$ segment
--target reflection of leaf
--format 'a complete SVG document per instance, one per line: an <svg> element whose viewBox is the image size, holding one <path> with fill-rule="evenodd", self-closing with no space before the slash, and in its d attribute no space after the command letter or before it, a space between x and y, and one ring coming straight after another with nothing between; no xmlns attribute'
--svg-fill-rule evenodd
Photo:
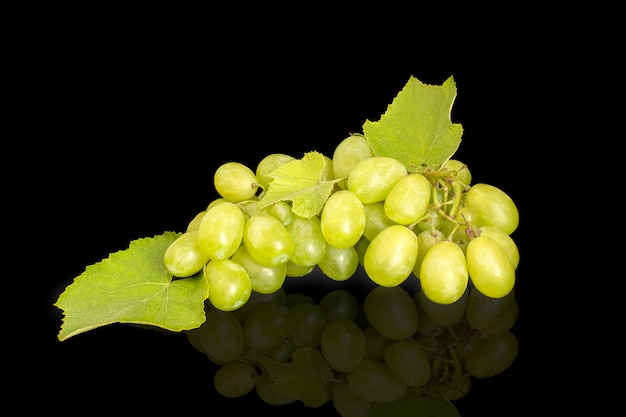
<svg viewBox="0 0 626 417"><path fill-rule="evenodd" d="M461 124L451 124L450 115L453 102L456 96L456 84L451 76L442 86L425 85L414 77L410 77L408 82L388 107L386 111L376 123L368 120L363 124L363 131L375 154L394 158L403 162L408 169L422 165L440 165L452 156L457 151L463 131Z"/></svg>
<svg viewBox="0 0 626 417"><path fill-rule="evenodd" d="M410 391L398 400L388 402L375 404L367 417L460 417L458 410L450 401L439 395L422 395Z"/></svg>
<svg viewBox="0 0 626 417"><path fill-rule="evenodd" d="M57 299L55 306L64 311L64 317L58 339L62 341L83 332L102 326L118 322L155 326L172 331L188 330L199 326L205 321L204 302L208 296L208 286L203 274L199 273L191 277L172 281L172 275L163 267L163 256L166 248L180 235L172 232L167 232L159 236L132 241L127 249L112 254L106 259L87 267L83 273L74 280Z"/></svg>
<svg viewBox="0 0 626 417"><path fill-rule="evenodd" d="M333 188L334 184L339 180L328 181L322 180L322 175L326 166L326 162L323 154L314 151L306 153L302 159L295 160L282 165L276 169L269 175L272 179L266 193L259 202L259 207L263 208L282 200L292 200L292 211L301 217L310 218L320 213Z"/></svg>
<svg viewBox="0 0 626 417"><path fill-rule="evenodd" d="M296 349L292 354L292 362L288 363L278 362L263 356L258 359L267 371L272 382L270 387L280 394L292 399L302 401L306 406L315 407L323 405L329 397L332 383L335 379L333 374L319 350L308 347Z"/></svg>

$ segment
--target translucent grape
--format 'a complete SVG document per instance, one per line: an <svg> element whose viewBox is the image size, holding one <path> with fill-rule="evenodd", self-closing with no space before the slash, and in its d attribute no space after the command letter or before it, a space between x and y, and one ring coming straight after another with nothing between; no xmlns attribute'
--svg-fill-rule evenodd
<svg viewBox="0 0 626 417"><path fill-rule="evenodd" d="M336 371L341 372L347 372L355 368L364 358L366 347L366 340L362 331L354 321L343 319L337 319L327 323L321 335L320 344L320 349L329 366Z"/></svg>
<svg viewBox="0 0 626 417"><path fill-rule="evenodd" d="M418 318L416 308L412 298L405 289L399 286L393 287L386 287L378 286L371 290L367 295L363 304L364 312L371 326L381 334L389 339L396 341L405 339L416 333L418 326Z"/></svg>
<svg viewBox="0 0 626 417"><path fill-rule="evenodd" d="M418 278L420 278L420 272L423 259L426 253L431 246L440 241L442 241L446 238L440 230L434 229L430 230L419 231L417 236L418 240L418 251L413 269L414 275Z"/></svg>
<svg viewBox="0 0 626 417"><path fill-rule="evenodd" d="M374 156L373 152L364 136L360 135L351 135L341 141L336 147L332 156L332 162L335 178L340 179L345 179L338 183L338 186L345 189L345 180L349 175L353 167L360 161Z"/></svg>
<svg viewBox="0 0 626 417"><path fill-rule="evenodd" d="M455 171L456 173L455 179L459 182L466 187L470 185L472 177L471 173L467 165L460 161L455 159L449 159L442 164L441 168Z"/></svg>
<svg viewBox="0 0 626 417"><path fill-rule="evenodd" d="M218 167L214 174L214 186L216 191L223 197L228 200L236 202L248 199L254 196L258 189L258 180L255 174L250 168L243 164L238 162L226 162Z"/></svg>
<svg viewBox="0 0 626 417"><path fill-rule="evenodd" d="M245 220L243 213L234 203L228 202L221 202L208 209L199 226L197 234L198 242L200 249L212 259L216 260L229 258L237 249L241 243L243 235Z"/></svg>
<svg viewBox="0 0 626 417"><path fill-rule="evenodd" d="M337 248L347 248L355 245L362 235L365 228L366 220L365 210L360 200L353 192L346 190L338 190L329 197L324 206L320 215L320 225L323 236L328 244Z"/></svg>
<svg viewBox="0 0 626 417"><path fill-rule="evenodd" d="M209 300L212 305L219 310L230 311L235 310L244 305L248 300L251 294L252 289L250 277L244 268L236 262L230 259L223 259L221 260L212 260L204 267L204 275L207 281L209 289Z"/></svg>
<svg viewBox="0 0 626 417"><path fill-rule="evenodd" d="M355 165L348 176L347 185L347 189L355 193L361 202L365 204L383 201L387 196L392 186L399 180L409 173L403 163L393 158L381 156L373 156L373 157L361 160Z"/></svg>
<svg viewBox="0 0 626 417"><path fill-rule="evenodd" d="M470 188L463 196L463 200L466 205L475 208L479 215L479 220L477 226L494 226L499 228L506 233L510 234L514 232L518 226L519 222L519 212L517 207L509 195L499 188L485 183L477 183Z"/></svg>
<svg viewBox="0 0 626 417"><path fill-rule="evenodd" d="M381 231L393 225L398 224L387 216L384 210L384 203L381 202L365 204L364 205L366 217L366 224L362 235L370 241Z"/></svg>
<svg viewBox="0 0 626 417"><path fill-rule="evenodd" d="M460 299L465 291L469 281L468 269L465 255L460 247L454 242L448 240L444 240L433 244L424 256L420 270L420 277L421 289L429 299L437 303L444 304L450 304Z"/></svg>
<svg viewBox="0 0 626 417"><path fill-rule="evenodd" d="M272 266L261 265L254 260L247 250L246 246L242 243L230 259L244 267L250 278L252 290L259 293L268 294L273 293L281 288L286 278L287 268L285 264L280 264Z"/></svg>
<svg viewBox="0 0 626 417"><path fill-rule="evenodd" d="M166 250L163 257L163 263L168 272L174 276L183 278L191 276L199 272L209 260L209 256L200 249L197 237L198 231L190 231L182 234L173 241Z"/></svg>
<svg viewBox="0 0 626 417"><path fill-rule="evenodd" d="M385 350L384 357L384 362L395 377L402 383L413 388L418 388L423 386L432 379L431 362L425 350L418 344L414 342L404 340L398 341L391 345Z"/></svg>
<svg viewBox="0 0 626 417"><path fill-rule="evenodd" d="M324 256L327 244L322 232L320 222L320 218L317 216L306 218L294 215L292 222L286 227L291 235L294 242L294 249L290 259L294 263L305 266L313 266L319 263Z"/></svg>
<svg viewBox="0 0 626 417"><path fill-rule="evenodd" d="M294 251L294 242L287 228L277 219L271 215L263 214L259 214L250 217L245 224L243 234L243 241L253 259L261 265L273 266L287 262Z"/></svg>
<svg viewBox="0 0 626 417"><path fill-rule="evenodd" d="M296 160L296 157L281 153L273 153L264 157L258 164L256 168L255 173L259 186L266 190L267 190L272 179L270 175L276 169L285 164Z"/></svg>
<svg viewBox="0 0 626 417"><path fill-rule="evenodd" d="M421 174L417 173L413 173L400 178L393 186L390 190L384 202L384 210L386 215L394 222L405 225L411 224L421 219L426 213L430 205L432 184Z"/></svg>
<svg viewBox="0 0 626 417"><path fill-rule="evenodd" d="M514 269L516 269L518 265L520 260L520 256L518 246L510 235L503 231L499 228L494 226L483 226L478 229L479 235L489 237L495 240L500 244L507 254L513 265Z"/></svg>
<svg viewBox="0 0 626 417"><path fill-rule="evenodd" d="M498 298L505 296L513 289L515 282L515 269L507 253L497 241L489 237L482 235L471 240L467 246L466 255L468 272L474 286L482 293L489 297Z"/></svg>
<svg viewBox="0 0 626 417"><path fill-rule="evenodd" d="M241 362L233 361L224 364L218 368L214 375L214 385L217 392L226 397L231 398L236 398L241 397L250 392L254 389L259 376L255 367L250 364Z"/></svg>
<svg viewBox="0 0 626 417"><path fill-rule="evenodd" d="M206 213L206 209L202 211L198 212L194 217L188 224L186 230L187 232L192 231L197 231L202 220L202 219Z"/></svg>
<svg viewBox="0 0 626 417"><path fill-rule="evenodd" d="M344 281L352 277L358 268L359 262L359 257L355 247L351 246L344 248L337 248L327 244L323 258L319 261L318 266L323 273L328 277L336 281Z"/></svg>
<svg viewBox="0 0 626 417"><path fill-rule="evenodd" d="M368 360L362 360L354 369L347 373L347 381L350 388L361 398L374 403L390 402L400 398L407 392L408 386L397 379L383 362Z"/></svg>
<svg viewBox="0 0 626 417"><path fill-rule="evenodd" d="M376 235L369 244L365 253L363 261L365 270L370 279L379 285L387 287L397 286L407 279L412 272L417 258L418 250L418 239L414 232L405 226L401 225L395 225L387 228Z"/></svg>

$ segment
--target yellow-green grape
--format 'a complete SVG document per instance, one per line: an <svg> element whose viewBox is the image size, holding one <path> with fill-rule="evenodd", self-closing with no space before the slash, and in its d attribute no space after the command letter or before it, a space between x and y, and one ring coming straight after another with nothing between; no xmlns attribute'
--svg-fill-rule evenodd
<svg viewBox="0 0 626 417"><path fill-rule="evenodd" d="M486 236L491 238L495 240L500 244L507 254L513 265L514 269L516 269L518 265L520 260L520 256L518 247L512 237L497 227L493 226L483 226L478 229L479 236Z"/></svg>
<svg viewBox="0 0 626 417"><path fill-rule="evenodd" d="M389 218L385 212L384 206L384 202L376 202L376 203L363 204L366 215L366 223L363 235L365 237L370 241L380 232L390 226L398 224Z"/></svg>
<svg viewBox="0 0 626 417"><path fill-rule="evenodd" d="M429 230L417 231L418 245L418 251L415 263L413 268L413 272L416 277L420 279L420 272L423 259L426 253L431 246L437 242L445 240L445 235L439 230L435 229Z"/></svg>
<svg viewBox="0 0 626 417"><path fill-rule="evenodd" d="M456 180L460 182L465 187L470 186L472 177L471 173L466 164L458 160L454 159L449 159L442 164L441 168L456 171Z"/></svg>
<svg viewBox="0 0 626 417"><path fill-rule="evenodd" d="M474 287L470 291L467 307L466 316L469 325L476 329L481 330L489 329L497 324L506 313L507 309L512 305L515 300L515 289L505 296L500 298L492 298L483 294Z"/></svg>
<svg viewBox="0 0 626 417"><path fill-rule="evenodd" d="M411 388L418 388L423 386L430 381L432 377L431 362L425 349L417 343L406 340L396 342L388 347L384 353L384 362L395 377L402 383Z"/></svg>
<svg viewBox="0 0 626 417"><path fill-rule="evenodd" d="M250 168L243 164L238 162L226 162L218 167L214 174L214 186L219 195L228 200L236 202L248 199L254 196L258 189L258 180L255 174Z"/></svg>
<svg viewBox="0 0 626 417"><path fill-rule="evenodd" d="M230 398L239 398L249 393L255 388L258 377L258 372L252 364L235 361L222 364L216 371L214 375L214 385L217 392L223 396Z"/></svg>
<svg viewBox="0 0 626 417"><path fill-rule="evenodd" d="M365 210L360 200L353 192L346 190L339 190L329 196L320 214L320 225L323 236L328 244L337 248L347 248L355 245L362 235L365 228L366 220Z"/></svg>
<svg viewBox="0 0 626 417"><path fill-rule="evenodd" d="M230 259L223 259L219 260L212 260L207 263L204 269L204 274L208 284L209 290L209 302L216 308L223 311L232 311L237 309L244 305L250 297L252 289L251 281L249 276L245 269L238 263Z"/></svg>
<svg viewBox="0 0 626 417"><path fill-rule="evenodd" d="M245 222L245 218L243 213L237 205L227 201L216 204L208 209L199 225L197 238L200 249L212 259L216 260L229 258L237 249L242 241Z"/></svg>
<svg viewBox="0 0 626 417"><path fill-rule="evenodd" d="M386 287L393 287L398 285L405 281L413 271L418 252L418 239L414 232L405 226L401 225L395 225L387 228L376 235L369 244L365 253L363 262L365 271L371 280L377 284Z"/></svg>
<svg viewBox="0 0 626 417"><path fill-rule="evenodd" d="M406 339L411 336L417 331L418 325L418 319L416 307L412 297L405 289L400 286L392 287L386 287L378 286L368 293L363 303L364 314L372 327L381 334L391 340L397 341Z"/></svg>
<svg viewBox="0 0 626 417"><path fill-rule="evenodd" d="M331 158L325 155L323 155L325 164L321 174L320 177L320 181L331 181L335 179L334 174L334 168L333 163Z"/></svg>
<svg viewBox="0 0 626 417"><path fill-rule="evenodd" d="M365 204L379 202L385 200L390 190L396 182L408 174L408 171L403 163L391 157L377 156L361 160L351 170L347 180L347 189L355 193L361 202Z"/></svg>
<svg viewBox="0 0 626 417"><path fill-rule="evenodd" d="M296 160L296 157L281 153L273 153L264 157L258 164L255 171L256 177L259 185L263 190L267 190L272 179L270 176L274 170L285 164Z"/></svg>
<svg viewBox="0 0 626 417"><path fill-rule="evenodd" d="M330 367L338 372L347 372L352 370L363 360L366 349L366 340L362 331L354 321L346 319L338 319L328 322L322 332L320 342L320 349L324 358Z"/></svg>
<svg viewBox="0 0 626 417"><path fill-rule="evenodd" d="M186 230L187 232L192 231L197 231L202 220L202 219L206 213L206 209L196 214L192 220L188 223Z"/></svg>
<svg viewBox="0 0 626 417"><path fill-rule="evenodd" d="M367 238L363 237L359 240L359 241L355 247L357 251L359 262L359 263L362 267L364 264L364 257L368 247L369 247L370 242Z"/></svg>
<svg viewBox="0 0 626 417"><path fill-rule="evenodd" d="M346 188L345 183L353 167L360 161L374 156L373 152L364 136L360 135L351 135L341 141L336 147L332 156L332 163L335 179L344 179L338 182L338 186L344 189Z"/></svg>
<svg viewBox="0 0 626 417"><path fill-rule="evenodd" d="M517 356L519 351L519 341L515 335L509 331L499 336L493 338L483 339L477 339L471 342L465 362L465 367L470 374L476 378L485 378L492 377L504 371L513 363Z"/></svg>
<svg viewBox="0 0 626 417"><path fill-rule="evenodd" d="M355 247L351 246L344 248L338 248L327 244L324 255L318 263L318 266L324 275L336 281L344 281L352 277L358 268L359 262L359 257Z"/></svg>
<svg viewBox="0 0 626 417"><path fill-rule="evenodd" d="M287 269L286 273L287 277L303 277L309 274L315 269L316 265L301 265L297 264L290 260L288 260L286 264L286 269Z"/></svg>
<svg viewBox="0 0 626 417"><path fill-rule="evenodd" d="M475 288L488 297L497 298L504 297L513 289L515 282L515 269L507 253L497 241L489 237L481 235L471 240L468 245L466 250L467 266L470 278Z"/></svg>
<svg viewBox="0 0 626 417"><path fill-rule="evenodd" d="M390 190L384 202L384 210L386 215L393 221L400 224L407 225L418 221L425 215L430 205L432 184L426 177L418 173L413 173L405 176L396 182Z"/></svg>
<svg viewBox="0 0 626 417"><path fill-rule="evenodd" d="M437 303L444 304L450 304L460 299L465 291L469 282L468 267L465 256L461 248L454 242L447 240L443 240L432 245L425 254L421 264L420 273L421 289L429 299Z"/></svg>
<svg viewBox="0 0 626 417"><path fill-rule="evenodd" d="M447 219L442 215L438 209L429 208L427 212L421 220L417 222L417 228L420 230L440 230L444 224Z"/></svg>
<svg viewBox="0 0 626 417"><path fill-rule="evenodd" d="M407 392L408 386L398 380L384 363L365 359L360 362L356 368L347 373L347 381L350 388L361 398L376 403L390 402L401 398Z"/></svg>
<svg viewBox="0 0 626 417"><path fill-rule="evenodd" d="M313 266L319 263L325 254L327 244L322 232L319 216L313 216L309 218L298 216L294 214L291 223L286 227L291 235L294 242L294 250L290 258L293 263L304 266Z"/></svg>
<svg viewBox="0 0 626 417"><path fill-rule="evenodd" d="M190 231L182 234L173 241L166 250L163 257L163 263L168 272L174 276L183 278L191 276L202 270L202 269L209 259L208 255L201 250L198 244L197 231Z"/></svg>
<svg viewBox="0 0 626 417"><path fill-rule="evenodd" d="M519 212L517 207L509 195L499 188L485 183L478 183L474 185L464 194L463 199L465 205L472 207L478 211L478 222L477 226L496 226L509 235L515 231L519 223Z"/></svg>
<svg viewBox="0 0 626 417"><path fill-rule="evenodd" d="M275 292L281 288L286 278L287 269L286 264L280 264L273 266L267 266L257 263L248 252L246 246L242 244L235 252L230 259L238 263L244 267L250 278L251 282L252 290L258 293L265 294L270 294Z"/></svg>
<svg viewBox="0 0 626 417"><path fill-rule="evenodd" d="M250 217L245 224L243 234L243 241L246 246L249 253L256 262L262 265L273 266L287 262L291 256L294 250L294 242L287 228L277 219L271 215L263 214L258 214Z"/></svg>
<svg viewBox="0 0 626 417"><path fill-rule="evenodd" d="M292 222L294 215L293 211L291 209L291 205L284 201L279 201L274 203L267 207L269 214L277 218L284 226L288 226Z"/></svg>

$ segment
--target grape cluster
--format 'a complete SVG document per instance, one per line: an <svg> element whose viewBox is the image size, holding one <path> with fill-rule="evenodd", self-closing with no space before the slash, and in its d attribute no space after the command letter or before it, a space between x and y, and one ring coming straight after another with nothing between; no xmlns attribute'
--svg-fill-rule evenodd
<svg viewBox="0 0 626 417"><path fill-rule="evenodd" d="M419 280L422 291L430 301L441 304L453 304L461 298L470 284L484 295L493 298L503 298L513 290L519 257L518 247L511 236L519 224L519 214L515 203L503 190L486 183L471 184L472 177L467 165L455 159L449 159L441 165L408 167L393 157L375 155L364 136L352 134L339 143L331 157L324 156L325 166L318 181L334 181L334 186L320 213L305 218L294 213L291 203L286 199L265 205L258 204L273 182L272 172L297 158L276 152L263 158L254 169L238 162L225 162L214 172L214 187L219 195L189 223L186 231L174 241L164 254L164 266L175 277L187 277L203 272L209 287L209 302L218 309L231 312L244 306L253 293L270 294L280 289L288 277L303 277L318 267L328 278L345 282L361 265L372 282L384 287L396 287L413 275Z"/></svg>
<svg viewBox="0 0 626 417"><path fill-rule="evenodd" d="M317 407L329 402L341 417L366 417L376 404L399 400L406 395L438 395L452 401L464 397L470 390L473 378L487 378L501 373L512 364L518 353L518 339L511 331L518 318L519 310L514 290L502 298L487 297L471 285L454 303L440 304L432 301L418 288L413 294L403 286L388 287L376 286L360 301L349 291L340 288L328 292L318 300L299 292L287 293L284 288L268 295L254 293L246 305L234 311L222 311L207 303L206 320L200 327L186 332L189 342L218 367L213 376L213 386L218 393L229 398L238 398L255 393L265 403L275 406L302 401L306 406ZM304 351L309 359L292 374L283 372L275 373L272 364L289 364ZM315 387L322 393L311 399ZM315 355L321 359L321 363L312 360ZM304 384L301 375L307 378Z"/></svg>

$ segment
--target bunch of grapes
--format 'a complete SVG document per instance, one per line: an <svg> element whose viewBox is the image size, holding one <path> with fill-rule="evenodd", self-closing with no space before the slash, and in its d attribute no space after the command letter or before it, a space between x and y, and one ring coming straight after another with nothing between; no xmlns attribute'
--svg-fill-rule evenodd
<svg viewBox="0 0 626 417"><path fill-rule="evenodd" d="M318 407L329 402L341 417L366 417L376 404L400 400L407 395L437 395L453 401L468 395L473 378L487 378L501 373L512 364L518 353L518 338L511 332L519 313L514 291L501 298L487 297L475 288L468 288L458 300L449 304L434 303L419 289L412 294L402 286L388 287L376 286L359 302L351 292L343 289L332 290L316 301L304 293L286 293L283 288L269 295L255 293L244 307L233 311L219 310L207 303L206 313L207 319L200 327L186 332L188 339L195 348L218 366L213 378L214 387L219 394L229 398L239 398L254 392L265 403L276 406L302 401L306 406ZM291 364L298 355L308 358L294 373L274 372L276 364ZM321 392L313 404L310 396L314 386ZM307 378L303 384L300 374Z"/></svg>

